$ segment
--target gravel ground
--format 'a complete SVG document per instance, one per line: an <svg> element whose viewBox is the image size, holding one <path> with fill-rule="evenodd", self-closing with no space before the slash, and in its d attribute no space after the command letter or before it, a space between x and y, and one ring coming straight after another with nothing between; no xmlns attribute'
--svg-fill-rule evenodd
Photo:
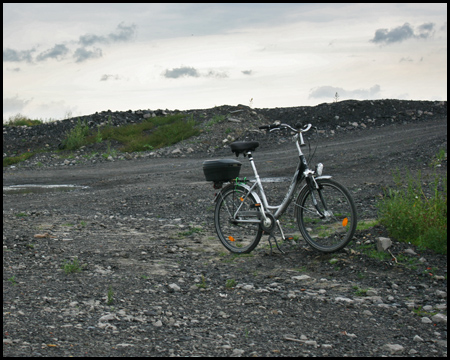
<svg viewBox="0 0 450 360"><path fill-rule="evenodd" d="M422 356L447 356L447 257L394 240L389 255L381 256L376 249L377 238L390 236L380 225L359 231L346 249L335 254L322 254L309 248L303 240L283 244L285 255L274 249L271 256L266 236L252 253L246 256L234 256L225 250L218 240L213 227L214 189L203 178L201 164L207 158L233 157L227 145L232 140L255 139L261 144L254 155L261 177L286 177L293 173L296 162L295 148L287 134L265 135L257 127L277 119L290 123L308 119L319 127L319 133L311 137L312 149L318 144L314 159L325 163L325 172L346 185L354 195L361 223L376 218L376 204L385 187L393 184L391 171L409 169L413 174L437 172L447 174L447 158L436 167L429 166L440 149L447 149L446 103L386 100L374 102L350 102L284 109L252 109L242 106L190 111L202 120L202 135L165 149L139 154L118 154L107 158L105 144L96 144L64 157L54 152L68 128L76 123L74 119L34 128L3 128L3 157L38 148L50 149L22 163L3 169L3 356ZM148 111L118 113L104 112L88 117L93 129L107 117L114 116L118 123L137 121L137 117L164 112ZM282 198L288 184L266 182L265 186L273 203ZM27 187L5 190L6 185L70 184L76 187L54 188ZM281 223L287 232L298 234L289 209ZM249 164L243 158L241 176L251 176Z"/></svg>

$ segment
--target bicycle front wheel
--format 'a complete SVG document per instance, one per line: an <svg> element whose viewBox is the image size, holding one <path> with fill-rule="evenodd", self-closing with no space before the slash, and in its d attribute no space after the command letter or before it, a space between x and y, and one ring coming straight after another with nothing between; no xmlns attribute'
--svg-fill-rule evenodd
<svg viewBox="0 0 450 360"><path fill-rule="evenodd" d="M318 188L311 192L309 186L305 186L301 191L295 203L295 214L299 229L305 240L314 248L323 252L335 252L345 247L351 240L356 229L357 221L356 209L353 198L345 187L334 180L328 179L317 179ZM316 199L317 205L314 204Z"/></svg>
<svg viewBox="0 0 450 360"><path fill-rule="evenodd" d="M254 196L241 186L232 184L223 189L219 195L216 203L214 220L217 234L221 242L230 252L239 254L242 253L250 253L258 244L261 238L262 234L259 223L259 212L255 206L256 202Z"/></svg>

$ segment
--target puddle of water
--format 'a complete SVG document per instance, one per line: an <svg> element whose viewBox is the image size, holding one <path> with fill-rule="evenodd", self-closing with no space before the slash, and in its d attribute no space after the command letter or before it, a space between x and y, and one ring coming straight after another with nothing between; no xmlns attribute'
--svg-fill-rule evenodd
<svg viewBox="0 0 450 360"><path fill-rule="evenodd" d="M265 178L260 178L261 182L273 183L278 182L289 182L293 179L292 178L286 177L267 177ZM249 180L252 182L256 181L255 180L255 178L250 178Z"/></svg>
<svg viewBox="0 0 450 360"><path fill-rule="evenodd" d="M77 189L85 189L89 186L80 186L67 184L59 185L43 185L25 184L23 185L19 185L3 186L3 194L17 194L38 193L42 193L67 191L71 191Z"/></svg>

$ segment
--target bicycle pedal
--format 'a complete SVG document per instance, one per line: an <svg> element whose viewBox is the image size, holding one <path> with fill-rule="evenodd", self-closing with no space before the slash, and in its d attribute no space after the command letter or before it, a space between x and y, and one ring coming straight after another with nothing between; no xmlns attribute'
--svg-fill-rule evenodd
<svg viewBox="0 0 450 360"><path fill-rule="evenodd" d="M254 204L250 205L250 208L254 208L252 209L256 208L260 208L261 206L261 204L259 203Z"/></svg>
<svg viewBox="0 0 450 360"><path fill-rule="evenodd" d="M294 240L294 236L292 235L285 235L284 240Z"/></svg>

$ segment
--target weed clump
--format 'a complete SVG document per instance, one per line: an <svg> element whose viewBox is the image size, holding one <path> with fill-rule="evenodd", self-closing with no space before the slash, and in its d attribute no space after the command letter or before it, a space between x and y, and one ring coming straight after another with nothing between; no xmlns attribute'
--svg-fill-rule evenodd
<svg viewBox="0 0 450 360"><path fill-rule="evenodd" d="M90 130L88 125L86 121L83 122L79 119L76 126L71 130L67 133L66 138L62 141L62 145L64 149L73 150L77 149L82 146L86 144L86 138L89 134Z"/></svg>
<svg viewBox="0 0 450 360"><path fill-rule="evenodd" d="M378 212L380 221L387 229L391 236L402 242L410 242L417 246L431 249L438 253L447 254L447 177L441 177L436 174L434 174L432 179L426 183L422 179L420 172L415 178L407 171L404 182L401 175L398 171L394 178L396 185L395 189L388 188L385 192L385 196L378 204Z"/></svg>

